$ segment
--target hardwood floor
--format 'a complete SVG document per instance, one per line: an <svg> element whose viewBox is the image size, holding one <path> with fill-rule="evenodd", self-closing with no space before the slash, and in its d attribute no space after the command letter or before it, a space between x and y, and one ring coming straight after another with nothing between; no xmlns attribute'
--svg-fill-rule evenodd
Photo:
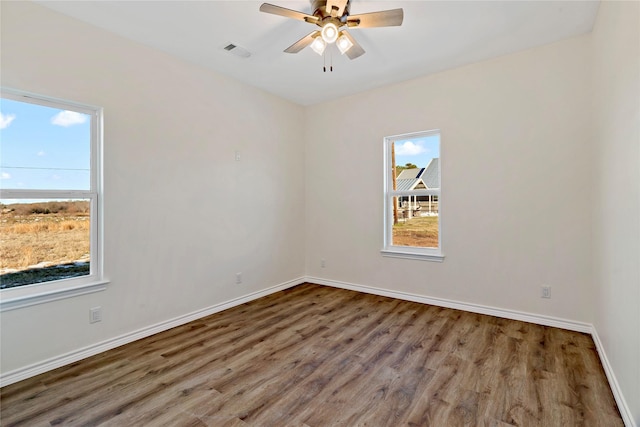
<svg viewBox="0 0 640 427"><path fill-rule="evenodd" d="M316 285L304 284L146 338L73 364L0 389L0 421L3 426L71 425L76 426L399 426L623 426L592 340L586 334Z"/></svg>

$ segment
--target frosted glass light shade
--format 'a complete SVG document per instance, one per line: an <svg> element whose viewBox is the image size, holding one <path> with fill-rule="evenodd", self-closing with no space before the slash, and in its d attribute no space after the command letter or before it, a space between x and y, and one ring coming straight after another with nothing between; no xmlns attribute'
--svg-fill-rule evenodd
<svg viewBox="0 0 640 427"><path fill-rule="evenodd" d="M335 24L331 23L328 23L323 26L321 33L322 39L327 43L333 43L337 40L338 36L338 29Z"/></svg>
<svg viewBox="0 0 640 427"><path fill-rule="evenodd" d="M336 44L337 44L339 50L340 50L341 54L343 54L349 50L353 45L351 41L346 35L342 34L337 40Z"/></svg>
<svg viewBox="0 0 640 427"><path fill-rule="evenodd" d="M316 37L310 46L318 55L322 55L326 47L326 43L323 39L322 37Z"/></svg>

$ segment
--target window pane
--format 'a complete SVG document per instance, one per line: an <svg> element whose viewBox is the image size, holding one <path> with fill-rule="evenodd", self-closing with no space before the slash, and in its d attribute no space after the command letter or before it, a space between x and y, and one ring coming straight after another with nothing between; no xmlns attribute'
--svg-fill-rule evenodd
<svg viewBox="0 0 640 427"><path fill-rule="evenodd" d="M396 174L392 178L392 189L399 191L426 190L440 190L440 134L433 134L425 136L397 140L392 143L392 167ZM413 247L438 248L438 222L439 208L437 195L414 195L393 197L395 206L393 215L394 221L392 228L392 245Z"/></svg>
<svg viewBox="0 0 640 427"><path fill-rule="evenodd" d="M90 275L90 200L65 201L49 199L24 201L8 200L0 200L0 288L5 288L81 276Z"/></svg>
<svg viewBox="0 0 640 427"><path fill-rule="evenodd" d="M392 158L394 162L393 167L396 173L393 189L401 191L432 189L440 189L439 157L440 135L436 134L404 140L398 140L392 143L392 150L393 154Z"/></svg>
<svg viewBox="0 0 640 427"><path fill-rule="evenodd" d="M91 115L2 98L0 112L0 187L5 189L82 190L90 190Z"/></svg>
<svg viewBox="0 0 640 427"><path fill-rule="evenodd" d="M419 197L411 197L412 201L407 201L408 197L398 197L405 200L399 202L398 215L398 221L393 225L392 242L391 244L395 246L408 246L426 248L438 248L438 223L437 202L432 202L420 200L415 201L415 199L429 198L429 196L421 196ZM431 196L433 199L437 196Z"/></svg>

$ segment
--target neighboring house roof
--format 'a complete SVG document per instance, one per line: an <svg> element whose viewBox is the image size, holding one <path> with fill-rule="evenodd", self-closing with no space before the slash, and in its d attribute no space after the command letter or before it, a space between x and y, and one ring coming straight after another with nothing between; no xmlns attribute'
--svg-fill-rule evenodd
<svg viewBox="0 0 640 427"><path fill-rule="evenodd" d="M404 191L420 189L435 189L440 188L439 173L439 158L433 158L426 168L419 168L405 169L396 177L396 189L400 191Z"/></svg>
<svg viewBox="0 0 640 427"><path fill-rule="evenodd" d="M427 167L425 172L421 176L422 179L427 187L427 188L432 189L440 189L440 179L439 162L439 158L433 158Z"/></svg>
<svg viewBox="0 0 640 427"><path fill-rule="evenodd" d="M414 179L418 178L425 168L412 168L410 169L406 169L402 170L400 174L397 177L397 179Z"/></svg>

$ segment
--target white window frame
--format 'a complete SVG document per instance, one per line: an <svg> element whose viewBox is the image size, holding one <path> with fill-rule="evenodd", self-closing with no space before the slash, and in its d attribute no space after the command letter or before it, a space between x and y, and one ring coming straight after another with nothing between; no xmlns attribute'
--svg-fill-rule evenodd
<svg viewBox="0 0 640 427"><path fill-rule="evenodd" d="M28 189L0 189L0 199L88 199L90 203L90 275L26 285L0 290L0 312L104 290L109 282L104 278L103 263L103 205L102 162L103 112L101 108L29 93L8 88L0 88L0 96L7 99L86 114L91 116L90 190L50 190Z"/></svg>
<svg viewBox="0 0 640 427"><path fill-rule="evenodd" d="M441 134L439 129L384 137L384 213L383 217L384 226L382 255L389 257L412 259L440 262L444 261L444 254L442 250L442 191L442 144L440 140L440 166L438 170L440 177L440 189L409 190L405 191L393 190L393 172L391 145L398 141ZM434 195L438 196L438 248L398 246L393 245L392 235L394 222L393 207L393 198L403 196L426 196Z"/></svg>

